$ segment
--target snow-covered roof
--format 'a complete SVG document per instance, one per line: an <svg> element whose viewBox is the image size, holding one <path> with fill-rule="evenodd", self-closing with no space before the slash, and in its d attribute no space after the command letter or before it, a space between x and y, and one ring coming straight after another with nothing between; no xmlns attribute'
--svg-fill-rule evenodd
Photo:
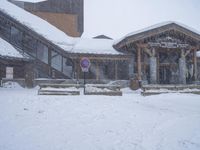
<svg viewBox="0 0 200 150"><path fill-rule="evenodd" d="M114 43L115 45L117 44L128 37L133 36L137 34L138 34L151 30L162 27L163 26L169 25L172 24L176 24L182 27L188 29L186 30L190 30L190 31L200 35L200 31L197 31L197 30L187 26L187 25L177 22L171 21L167 21L169 22L164 22L150 26L146 28L133 32L132 32L117 40L116 39Z"/></svg>
<svg viewBox="0 0 200 150"><path fill-rule="evenodd" d="M67 51L71 50L76 41L75 38L73 38L69 36L46 21L26 11L11 3L6 0L1 0L0 7L0 11L1 11L6 14L13 18L22 24L26 26L37 33L53 43Z"/></svg>
<svg viewBox="0 0 200 150"><path fill-rule="evenodd" d="M18 58L22 59L25 58L21 53L20 55L20 52L16 50L13 46L6 41L1 38L0 39L0 56L5 57Z"/></svg>
<svg viewBox="0 0 200 150"><path fill-rule="evenodd" d="M115 55L122 54L114 49L113 46L113 40L101 39L90 39L74 38L69 36L49 23L42 19L11 3L6 0L1 0L0 9L2 12L8 15L27 27L45 38L63 49L67 52L73 53L94 54L108 54Z"/></svg>
<svg viewBox="0 0 200 150"><path fill-rule="evenodd" d="M200 51L197 51L197 57L200 57Z"/></svg>
<svg viewBox="0 0 200 150"><path fill-rule="evenodd" d="M123 54L119 52L113 48L113 42L114 42L113 40L105 39L88 39L80 38L78 42L77 40L77 44L74 47L72 51L75 53L79 53L96 54L105 54L118 55Z"/></svg>
<svg viewBox="0 0 200 150"><path fill-rule="evenodd" d="M46 0L12 0L15 1L23 2L36 3L43 2L44 1L48 1Z"/></svg>

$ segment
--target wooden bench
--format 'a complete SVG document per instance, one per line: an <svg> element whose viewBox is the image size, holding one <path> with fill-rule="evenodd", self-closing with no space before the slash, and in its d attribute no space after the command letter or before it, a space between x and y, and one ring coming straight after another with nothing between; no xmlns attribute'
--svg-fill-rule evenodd
<svg viewBox="0 0 200 150"><path fill-rule="evenodd" d="M142 87L142 91L143 89L142 95L146 96L150 95L154 95L168 93L185 93L200 94L200 85L193 84L191 85L143 85Z"/></svg>
<svg viewBox="0 0 200 150"><path fill-rule="evenodd" d="M82 86L78 84L41 84L39 85L40 89L38 91L38 95L80 95L80 91L78 89Z"/></svg>
<svg viewBox="0 0 200 150"><path fill-rule="evenodd" d="M86 86L85 95L99 95L114 96L122 96L122 91L120 91L121 87L117 85L100 84L89 84L87 85Z"/></svg>

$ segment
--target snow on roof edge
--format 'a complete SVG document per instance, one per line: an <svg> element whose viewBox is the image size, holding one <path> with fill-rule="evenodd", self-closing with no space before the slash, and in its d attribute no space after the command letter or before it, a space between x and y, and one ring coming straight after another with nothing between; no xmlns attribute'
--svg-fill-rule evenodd
<svg viewBox="0 0 200 150"><path fill-rule="evenodd" d="M101 55L99 54L110 55L123 55L123 53L119 52L115 49L114 50L113 44L114 40L106 39L98 39L90 38L92 39L86 38L79 38L79 39L73 48L71 52L73 53L86 54L94 54Z"/></svg>
<svg viewBox="0 0 200 150"><path fill-rule="evenodd" d="M150 26L139 30L137 30L128 34L121 38L117 40L115 40L114 45L118 44L118 43L127 38L131 36L145 32L151 30L164 26L171 24L175 24L187 29L191 31L192 32L196 33L196 34L200 35L200 31L197 30L182 23L181 23L174 21L165 21L167 22L163 22L156 24Z"/></svg>
<svg viewBox="0 0 200 150"><path fill-rule="evenodd" d="M16 58L21 59L29 59L24 56L15 48L9 43L0 37L0 57Z"/></svg>

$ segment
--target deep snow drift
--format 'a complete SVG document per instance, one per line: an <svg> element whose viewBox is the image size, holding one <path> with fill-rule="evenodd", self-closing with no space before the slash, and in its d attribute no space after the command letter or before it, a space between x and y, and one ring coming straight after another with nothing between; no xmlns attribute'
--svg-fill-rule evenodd
<svg viewBox="0 0 200 150"><path fill-rule="evenodd" d="M125 89L124 97L90 96L37 96L37 89L27 90L29 89L18 89L0 88L0 150L200 150L200 96L187 94L166 94L154 96L144 97L137 93Z"/></svg>

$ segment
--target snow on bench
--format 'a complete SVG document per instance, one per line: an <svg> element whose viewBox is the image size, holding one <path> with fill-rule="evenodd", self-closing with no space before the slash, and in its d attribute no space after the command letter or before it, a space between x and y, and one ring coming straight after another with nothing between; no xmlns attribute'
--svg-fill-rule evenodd
<svg viewBox="0 0 200 150"><path fill-rule="evenodd" d="M168 93L185 93L200 94L200 85L192 84L194 85L143 85L142 88L143 92L142 93L144 96L153 95Z"/></svg>
<svg viewBox="0 0 200 150"><path fill-rule="evenodd" d="M99 84L87 84L86 87L85 91L85 95L100 95L115 96L122 96L122 91L120 91L121 87L117 85L113 85Z"/></svg>
<svg viewBox="0 0 200 150"><path fill-rule="evenodd" d="M41 84L39 85L40 89L38 91L38 95L80 95L80 93L79 88L82 87L78 84Z"/></svg>

